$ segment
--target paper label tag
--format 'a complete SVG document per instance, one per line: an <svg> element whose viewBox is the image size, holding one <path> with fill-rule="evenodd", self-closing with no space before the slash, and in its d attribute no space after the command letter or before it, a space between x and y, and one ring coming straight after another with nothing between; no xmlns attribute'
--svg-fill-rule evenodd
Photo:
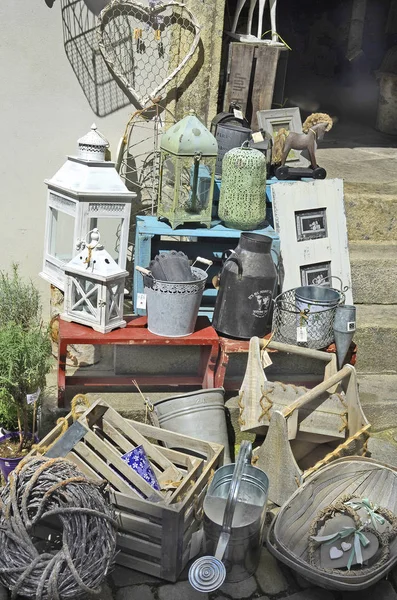
<svg viewBox="0 0 397 600"><path fill-rule="evenodd" d="M40 395L41 391L41 390L39 387L36 392L27 395L26 398L28 404L32 404L37 401Z"/></svg>
<svg viewBox="0 0 397 600"><path fill-rule="evenodd" d="M264 140L263 136L261 132L256 132L252 133L252 138L254 142L255 143L259 143L263 141Z"/></svg>
<svg viewBox="0 0 397 600"><path fill-rule="evenodd" d="M192 534L191 541L190 549L189 560L195 557L201 550L202 544L203 546L204 536L204 532L203 528L200 528L200 529Z"/></svg>
<svg viewBox="0 0 397 600"><path fill-rule="evenodd" d="M136 308L141 309L146 309L146 294L142 293L137 293L137 304Z"/></svg>
<svg viewBox="0 0 397 600"><path fill-rule="evenodd" d="M297 327L297 342L307 342L307 327Z"/></svg>
<svg viewBox="0 0 397 600"><path fill-rule="evenodd" d="M244 119L242 111L237 109L233 109L233 112L236 119L240 119L242 120Z"/></svg>
<svg viewBox="0 0 397 600"><path fill-rule="evenodd" d="M352 322L348 322L347 325L347 330L348 332L355 331L356 329L356 322L354 321Z"/></svg>
<svg viewBox="0 0 397 600"><path fill-rule="evenodd" d="M271 366L273 364L267 351L265 350L263 350L261 354L261 359L262 365L264 369L267 367Z"/></svg>

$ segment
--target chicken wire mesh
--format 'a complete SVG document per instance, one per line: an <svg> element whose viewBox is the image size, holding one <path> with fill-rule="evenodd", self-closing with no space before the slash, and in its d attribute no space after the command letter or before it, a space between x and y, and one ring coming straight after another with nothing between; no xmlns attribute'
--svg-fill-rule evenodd
<svg viewBox="0 0 397 600"><path fill-rule="evenodd" d="M174 80L183 70L195 53L200 38L200 28L193 14L181 3L172 1L161 4L155 0L150 0L148 7L132 0L113 0L101 13L99 19L99 48L110 71L121 88L137 108L143 108L161 93L163 97L174 87L178 87L178 82Z"/></svg>
<svg viewBox="0 0 397 600"><path fill-rule="evenodd" d="M61 10L64 48L68 59L83 92L89 104L96 115L103 117L115 112L121 108L129 105L130 101L120 88L109 71L99 49L99 43L97 29L98 25L97 18L87 7L83 0L61 0Z"/></svg>
<svg viewBox="0 0 397 600"><path fill-rule="evenodd" d="M274 305L272 329L274 341L315 349L322 349L327 347L334 342L334 333L333 329L335 314L338 304L330 308L321 311L317 306L310 307L304 310L300 310L296 305L295 288L282 293L274 300Z"/></svg>

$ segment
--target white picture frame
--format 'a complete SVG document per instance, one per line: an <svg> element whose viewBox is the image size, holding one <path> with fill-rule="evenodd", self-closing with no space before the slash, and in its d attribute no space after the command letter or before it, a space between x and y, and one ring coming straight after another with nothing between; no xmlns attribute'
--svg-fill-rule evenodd
<svg viewBox="0 0 397 600"><path fill-rule="evenodd" d="M307 182L279 182L271 185L271 191L274 227L280 238L280 250L283 273L282 292L304 285L323 284L340 289L340 279L343 287L349 287L345 294L347 304L353 304L350 263L348 246L347 227L344 205L343 184L342 179L326 179ZM309 225L312 217L319 222L320 228L313 232L307 224L303 232L296 224L302 221L302 215ZM330 282L322 282L327 277L331 277ZM321 235L313 237L312 233Z"/></svg>
<svg viewBox="0 0 397 600"><path fill-rule="evenodd" d="M262 110L257 111L257 118L259 126L262 129L274 140L275 135L279 129L283 127L289 131L292 131L296 133L302 133L302 122L299 107L291 107L289 108ZM301 155L301 151L297 150L291 150L287 156L286 165L293 167L301 167L309 165L309 161Z"/></svg>

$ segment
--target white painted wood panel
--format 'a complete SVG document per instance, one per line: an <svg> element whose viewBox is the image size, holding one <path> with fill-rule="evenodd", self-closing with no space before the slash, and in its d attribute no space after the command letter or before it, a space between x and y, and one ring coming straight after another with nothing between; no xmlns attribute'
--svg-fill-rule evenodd
<svg viewBox="0 0 397 600"><path fill-rule="evenodd" d="M302 271L306 271L310 280L316 275L316 265L318 265L318 275L322 273L320 266L326 263L330 263L331 275L341 278L344 286L349 288L346 292L346 304L352 304L351 277L346 218L344 204L343 183L342 179L326 179L307 182L280 182L271 186L274 226L280 237L280 248L284 271L284 278L282 286L282 292L306 284L302 277ZM302 241L298 241L297 216L304 223L303 228ZM309 238L316 234L316 230L310 229L311 225L319 228L318 234L323 236L316 239ZM338 280L332 279L332 287L340 288ZM305 214L299 215L305 211L313 211L313 219ZM326 227L321 217L325 213ZM309 265L314 265L314 269L308 269ZM307 283L318 283L311 280Z"/></svg>

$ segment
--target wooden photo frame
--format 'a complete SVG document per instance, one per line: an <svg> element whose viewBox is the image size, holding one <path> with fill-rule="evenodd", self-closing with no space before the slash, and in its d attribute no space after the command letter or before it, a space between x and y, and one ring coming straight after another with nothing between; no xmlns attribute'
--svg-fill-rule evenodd
<svg viewBox="0 0 397 600"><path fill-rule="evenodd" d="M304 182L277 182L271 186L274 227L280 238L281 263L283 270L282 292L304 285L327 285L339 289L341 285L337 278L341 280L343 289L347 285L346 304L353 304L351 288L351 274L348 245L346 217L344 208L343 181L339 179L327 179ZM327 276L332 279L326 281Z"/></svg>
<svg viewBox="0 0 397 600"><path fill-rule="evenodd" d="M262 129L274 140L275 134L282 128L298 133L302 133L302 122L299 107L288 108L265 110L261 110L257 111L257 118L259 126ZM286 162L287 165L296 167L299 166L306 166L310 163L301 155L301 151L295 150L291 150L288 155Z"/></svg>

